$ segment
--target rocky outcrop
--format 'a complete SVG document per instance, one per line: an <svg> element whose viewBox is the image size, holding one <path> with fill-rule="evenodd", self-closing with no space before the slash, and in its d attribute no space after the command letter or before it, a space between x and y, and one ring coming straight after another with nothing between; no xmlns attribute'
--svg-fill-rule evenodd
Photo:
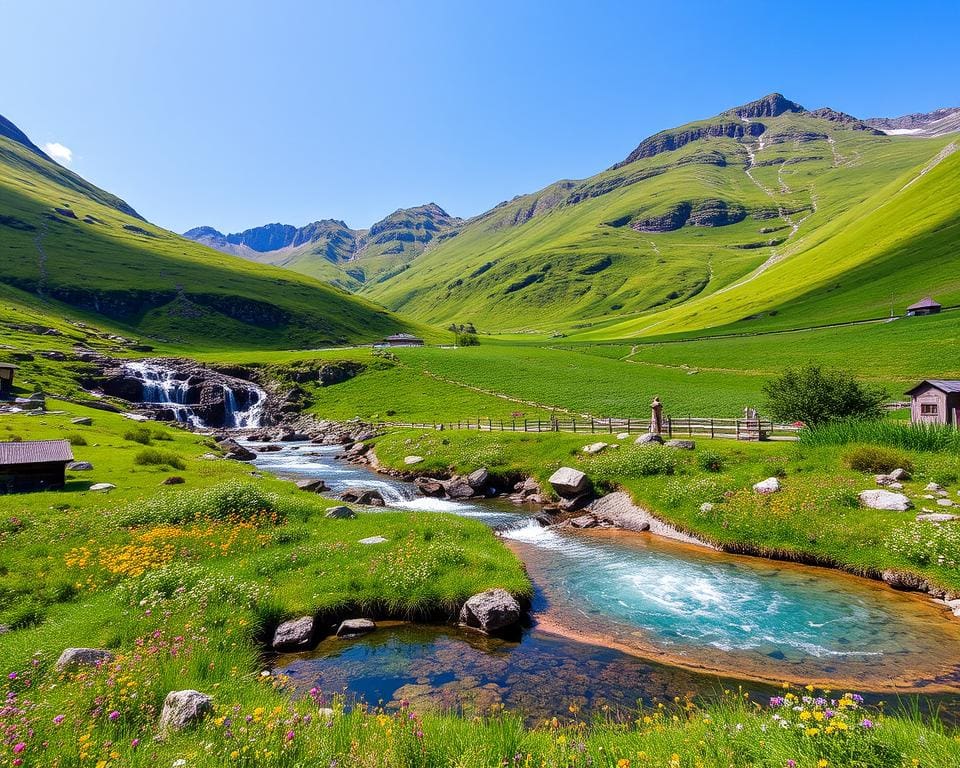
<svg viewBox="0 0 960 768"><path fill-rule="evenodd" d="M733 114L742 119L754 119L766 117L776 117L785 113L801 113L806 111L802 106L778 93L771 93L761 98L730 110Z"/></svg>
<svg viewBox="0 0 960 768"><path fill-rule="evenodd" d="M381 507L385 506L385 501L381 493L375 489L365 488L347 488L339 494L339 498L344 501L369 506L374 506Z"/></svg>
<svg viewBox="0 0 960 768"><path fill-rule="evenodd" d="M742 205L719 199L705 199L697 201L685 201L677 204L661 214L631 221L630 227L636 231L650 233L673 231L685 226L712 227L725 226L743 221L747 215L747 209Z"/></svg>
<svg viewBox="0 0 960 768"><path fill-rule="evenodd" d="M639 532L648 531L653 534L685 543L694 544L712 549L718 549L712 545L691 535L687 534L657 518L648 511L634 504L627 492L617 491L601 498L589 506L589 513L602 525L620 529Z"/></svg>
<svg viewBox="0 0 960 768"><path fill-rule="evenodd" d="M745 136L760 136L767 128L760 122L745 123L741 120L718 120L716 121L659 133L646 139L623 161L613 166L614 170L641 159L676 150L690 143L708 137L721 137L739 139Z"/></svg>

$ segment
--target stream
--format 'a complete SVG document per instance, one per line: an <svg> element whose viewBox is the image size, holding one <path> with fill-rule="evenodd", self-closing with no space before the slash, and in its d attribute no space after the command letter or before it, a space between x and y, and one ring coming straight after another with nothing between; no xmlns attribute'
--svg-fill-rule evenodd
<svg viewBox="0 0 960 768"><path fill-rule="evenodd" d="M479 711L497 703L540 717L562 713L574 699L587 707L635 705L637 701L714 691L742 683L746 689L764 694L778 681L810 682L866 691L939 694L925 699L953 709L960 706L960 623L929 599L894 591L882 585L831 570L720 553L643 534L601 530L580 531L539 527L532 514L500 499L456 501L419 496L414 485L335 458L341 448L294 442L275 452L260 453L255 463L261 469L291 479L324 478L333 495L347 487L376 488L391 509L441 512L476 518L493 527L524 562L534 584L533 625L517 643L483 637L451 627L387 623L369 636L347 641L327 638L312 653L281 656L276 665L297 684L362 696L367 702L421 701Z"/></svg>

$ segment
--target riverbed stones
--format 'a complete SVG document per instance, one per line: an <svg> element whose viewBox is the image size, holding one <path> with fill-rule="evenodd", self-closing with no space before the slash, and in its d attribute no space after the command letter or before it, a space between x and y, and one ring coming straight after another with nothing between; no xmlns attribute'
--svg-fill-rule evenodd
<svg viewBox="0 0 960 768"><path fill-rule="evenodd" d="M437 497L441 497L445 495L444 487L442 482L435 479L424 477L417 477L414 482L420 493L426 496Z"/></svg>
<svg viewBox="0 0 960 768"><path fill-rule="evenodd" d="M576 497L589 490L590 486L590 481L586 474L579 470L568 467L562 467L551 475L549 481L557 493L561 496L569 498Z"/></svg>
<svg viewBox="0 0 960 768"><path fill-rule="evenodd" d="M305 616L283 622L275 630L271 644L273 649L279 651L291 651L308 649L312 644L315 634L315 620L313 616Z"/></svg>
<svg viewBox="0 0 960 768"><path fill-rule="evenodd" d="M859 497L860 503L864 506L873 509L889 511L906 511L912 508L913 505L909 498L903 494L879 489L871 489L860 492Z"/></svg>
<svg viewBox="0 0 960 768"><path fill-rule="evenodd" d="M574 528L583 529L592 528L596 526L597 522L596 518L589 514L587 515L583 515L569 520L569 525Z"/></svg>
<svg viewBox="0 0 960 768"><path fill-rule="evenodd" d="M410 466L418 464L423 462L424 458L422 456L414 455L409 455L404 458L404 464Z"/></svg>
<svg viewBox="0 0 960 768"><path fill-rule="evenodd" d="M664 442L662 437L655 433L647 433L639 436L635 441L635 445L654 445L652 444L662 445Z"/></svg>
<svg viewBox="0 0 960 768"><path fill-rule="evenodd" d="M457 476L443 483L443 487L447 496L452 499L466 499L475 495L476 491L469 482L468 478Z"/></svg>
<svg viewBox="0 0 960 768"><path fill-rule="evenodd" d="M274 444L269 444L258 447L257 452L260 453L266 453L279 452L283 450L282 446Z"/></svg>
<svg viewBox="0 0 960 768"><path fill-rule="evenodd" d="M916 516L916 520L921 522L942 523L960 519L958 515L949 513L925 512Z"/></svg>
<svg viewBox="0 0 960 768"><path fill-rule="evenodd" d="M374 621L364 618L343 620L338 627L336 632L336 636L342 638L348 638L363 635L375 631L376 625Z"/></svg>
<svg viewBox="0 0 960 768"><path fill-rule="evenodd" d="M116 485L109 483L103 482L105 483L96 483L90 486L89 490L94 492L107 493L111 491L116 488Z"/></svg>
<svg viewBox="0 0 960 768"><path fill-rule="evenodd" d="M466 601L461 611L459 619L460 624L476 629L486 634L493 633L509 627L517 623L521 616L521 607L515 598L504 589L496 588L474 595Z"/></svg>
<svg viewBox="0 0 960 768"><path fill-rule="evenodd" d="M607 443L603 442L597 442L587 445L582 448L582 452L589 455L595 455L602 452L609 447Z"/></svg>
<svg viewBox="0 0 960 768"><path fill-rule="evenodd" d="M351 519L356 518L356 514L350 507L339 505L328 509L325 514L325 518L330 519Z"/></svg>
<svg viewBox="0 0 960 768"><path fill-rule="evenodd" d="M220 446L225 452L226 458L241 461L247 462L255 460L257 456L253 451L241 445L232 439L228 439L221 442Z"/></svg>
<svg viewBox="0 0 960 768"><path fill-rule="evenodd" d="M347 502L360 504L368 506L374 506L381 507L385 506L385 502L381 493L373 488L347 488L338 495L340 499Z"/></svg>
<svg viewBox="0 0 960 768"><path fill-rule="evenodd" d="M695 442L693 440L683 439L672 439L663 444L667 447L683 450L695 450L696 446Z"/></svg>
<svg viewBox="0 0 960 768"><path fill-rule="evenodd" d="M76 461L69 463L66 467L67 471L92 471L94 468L91 462L85 461Z"/></svg>
<svg viewBox="0 0 960 768"><path fill-rule="evenodd" d="M170 691L165 698L159 721L159 731L164 734L183 730L198 723L206 717L213 709L213 701L210 696L195 690Z"/></svg>
<svg viewBox="0 0 960 768"><path fill-rule="evenodd" d="M770 477L753 485L753 492L760 494L770 494L779 492L781 489L781 484L778 478L774 477Z"/></svg>
<svg viewBox="0 0 960 768"><path fill-rule="evenodd" d="M329 490L324 480L322 479L305 479L296 481L296 485L299 490L312 493L321 493Z"/></svg>
<svg viewBox="0 0 960 768"><path fill-rule="evenodd" d="M63 671L80 667L95 667L112 662L115 656L111 651L103 649L77 647L64 649L56 663L57 671Z"/></svg>
<svg viewBox="0 0 960 768"><path fill-rule="evenodd" d="M466 480L470 487L476 491L486 490L489 482L489 471L485 468L479 468L467 475Z"/></svg>

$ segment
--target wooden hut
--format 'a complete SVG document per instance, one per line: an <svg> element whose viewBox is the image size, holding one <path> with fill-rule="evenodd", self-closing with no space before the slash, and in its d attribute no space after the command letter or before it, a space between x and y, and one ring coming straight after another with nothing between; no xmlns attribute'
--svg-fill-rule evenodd
<svg viewBox="0 0 960 768"><path fill-rule="evenodd" d="M66 465L73 460L73 453L69 442L65 440L9 442L0 443L0 494L62 489L65 484Z"/></svg>
<svg viewBox="0 0 960 768"><path fill-rule="evenodd" d="M936 314L941 311L942 305L937 302L929 296L927 296L907 308L907 316L919 316Z"/></svg>
<svg viewBox="0 0 960 768"><path fill-rule="evenodd" d="M19 367L9 363L4 363L0 362L0 396L8 395L12 392L15 372Z"/></svg>
<svg viewBox="0 0 960 768"><path fill-rule="evenodd" d="M911 399L911 419L913 423L927 423L960 426L960 380L924 380L906 393Z"/></svg>
<svg viewBox="0 0 960 768"><path fill-rule="evenodd" d="M417 347L424 346L424 340L408 333L401 333L384 338L383 345L390 347Z"/></svg>

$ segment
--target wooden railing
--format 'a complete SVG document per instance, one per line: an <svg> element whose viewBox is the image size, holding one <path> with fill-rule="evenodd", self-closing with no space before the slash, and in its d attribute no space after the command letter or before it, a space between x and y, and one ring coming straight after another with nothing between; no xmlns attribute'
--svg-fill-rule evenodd
<svg viewBox="0 0 960 768"><path fill-rule="evenodd" d="M478 417L470 420L459 420L455 422L377 422L378 427L411 428L446 430L466 430L539 433L548 432L561 432L579 434L620 434L637 435L649 432L650 419L618 418L584 418L568 417L548 419L498 419ZM662 434L665 439L689 437L751 441L770 440L796 440L800 427L761 419L709 418L687 417L668 417L664 420Z"/></svg>

